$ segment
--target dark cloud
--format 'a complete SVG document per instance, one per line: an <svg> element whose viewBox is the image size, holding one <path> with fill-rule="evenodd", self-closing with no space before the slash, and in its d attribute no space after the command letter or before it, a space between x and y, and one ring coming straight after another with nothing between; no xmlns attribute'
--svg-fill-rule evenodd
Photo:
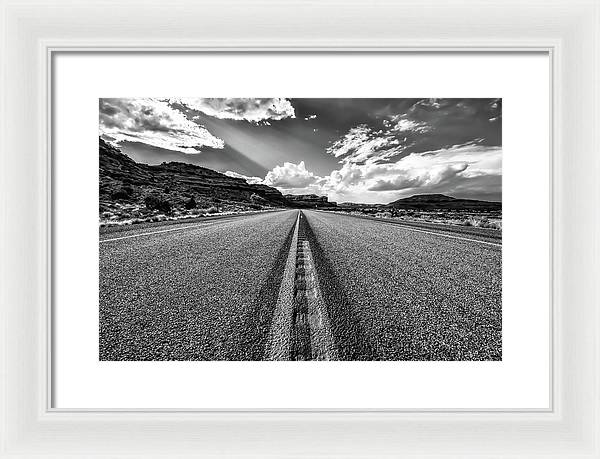
<svg viewBox="0 0 600 459"><path fill-rule="evenodd" d="M342 161L381 161L394 162L412 153L436 151L458 145L475 144L486 146L501 146L501 129L502 103L501 99L419 99L395 103L381 102L380 109L369 112L372 116L366 121L349 129L328 147L327 151ZM371 105L373 101L369 101L367 105Z"/></svg>
<svg viewBox="0 0 600 459"><path fill-rule="evenodd" d="M424 99L414 104L406 113L394 118L400 121L405 120L429 127L425 133L409 130L400 134L399 137L405 134L402 140L405 147L400 154L429 151L474 142L486 146L500 146L502 142L501 131L502 99Z"/></svg>

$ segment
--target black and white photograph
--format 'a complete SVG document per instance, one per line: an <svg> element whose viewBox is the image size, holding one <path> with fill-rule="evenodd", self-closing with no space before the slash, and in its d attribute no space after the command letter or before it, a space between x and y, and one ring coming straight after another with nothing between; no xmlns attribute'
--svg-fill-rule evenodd
<svg viewBox="0 0 600 459"><path fill-rule="evenodd" d="M123 97L99 99L99 357L100 361L502 361L502 98L267 98Z"/></svg>

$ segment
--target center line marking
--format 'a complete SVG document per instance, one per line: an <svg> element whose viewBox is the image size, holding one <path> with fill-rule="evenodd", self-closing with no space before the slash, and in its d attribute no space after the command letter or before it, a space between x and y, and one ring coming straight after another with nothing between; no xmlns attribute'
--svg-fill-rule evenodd
<svg viewBox="0 0 600 459"><path fill-rule="evenodd" d="M305 231L306 226L305 217L299 210L285 267L265 352L264 360L337 360L339 357L335 346L327 309L320 290L320 285L313 255Z"/></svg>
<svg viewBox="0 0 600 459"><path fill-rule="evenodd" d="M293 315L295 270L300 214L298 211L293 235L283 275L269 335L269 339L265 353L265 360L290 360L291 350L292 316Z"/></svg>
<svg viewBox="0 0 600 459"><path fill-rule="evenodd" d="M325 304L321 294L318 277L312 253L309 242L306 239L303 243L304 260L303 260L305 276L306 289L305 293L308 306L308 320L310 332L311 350L312 360L338 360L338 355L335 347L329 319Z"/></svg>

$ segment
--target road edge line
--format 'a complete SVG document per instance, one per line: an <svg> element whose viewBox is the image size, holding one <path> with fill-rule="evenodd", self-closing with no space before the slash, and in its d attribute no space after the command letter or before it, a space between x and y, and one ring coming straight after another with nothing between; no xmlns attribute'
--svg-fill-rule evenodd
<svg viewBox="0 0 600 459"><path fill-rule="evenodd" d="M416 228L407 225L403 225L400 223L396 223L384 221L380 221L382 223L405 229L411 231L434 235L447 238L472 242L498 247L502 247L502 243L495 243L487 241L471 238L456 236L448 234L442 233L444 232L429 231Z"/></svg>
<svg viewBox="0 0 600 459"><path fill-rule="evenodd" d="M106 239L99 239L99 243L103 243L127 239L132 238L164 233L183 230L187 229L194 228L205 225L208 222L201 222L196 224L183 227L180 227L162 230L151 232L142 233L114 238ZM215 221L214 219L209 221Z"/></svg>
<svg viewBox="0 0 600 459"><path fill-rule="evenodd" d="M462 240L472 242L480 243L498 247L502 247L502 243L496 243L474 238L456 236L449 234L441 229L438 231L434 230L430 231L403 224L401 221L397 222L393 222L385 220L363 216L343 214L345 216L389 225L402 228L407 230L412 231L435 235L452 239ZM336 212L325 211L313 209L309 210L325 213L337 215Z"/></svg>
<svg viewBox="0 0 600 459"><path fill-rule="evenodd" d="M204 220L201 220L183 227L170 228L162 230L145 232L143 233L138 233L131 235L115 237L116 238L107 238L103 239L101 238L102 234L111 234L109 233L100 233L99 243L109 242L150 235L183 230L198 227L213 222L225 221L234 218L257 215L261 215L272 212L278 212L276 211L267 211L265 212L258 212L239 214L231 214L214 217L209 217ZM185 220L180 223L173 223L174 227L179 224L185 224ZM135 231L135 224L130 228Z"/></svg>

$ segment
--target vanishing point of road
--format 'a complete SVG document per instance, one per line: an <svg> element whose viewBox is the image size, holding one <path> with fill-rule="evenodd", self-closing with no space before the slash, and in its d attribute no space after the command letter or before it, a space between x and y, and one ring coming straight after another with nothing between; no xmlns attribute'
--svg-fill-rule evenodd
<svg viewBox="0 0 600 459"><path fill-rule="evenodd" d="M501 240L495 231L364 218L338 213L309 210L288 210L204 219L200 221L128 226L100 230L100 360L500 360L502 351L501 320Z"/></svg>

